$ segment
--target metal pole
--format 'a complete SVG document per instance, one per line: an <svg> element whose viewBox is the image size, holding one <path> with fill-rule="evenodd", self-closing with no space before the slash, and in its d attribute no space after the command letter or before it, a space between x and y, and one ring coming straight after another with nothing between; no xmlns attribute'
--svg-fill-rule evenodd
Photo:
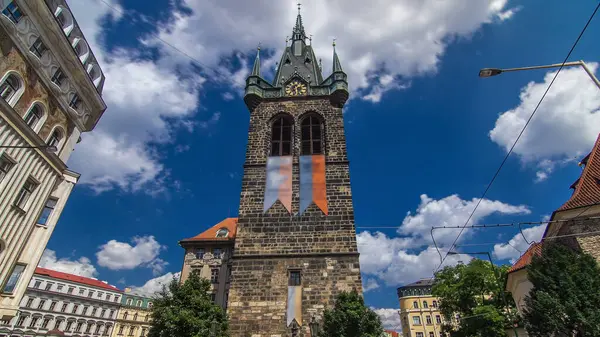
<svg viewBox="0 0 600 337"><path fill-rule="evenodd" d="M523 67L515 68L501 69L501 72L510 72L528 70L544 69L553 68L567 67L576 66L581 66L596 85L600 90L600 82L598 79L585 63L584 61L580 60L581 61L568 62L561 64L556 64L537 66Z"/></svg>

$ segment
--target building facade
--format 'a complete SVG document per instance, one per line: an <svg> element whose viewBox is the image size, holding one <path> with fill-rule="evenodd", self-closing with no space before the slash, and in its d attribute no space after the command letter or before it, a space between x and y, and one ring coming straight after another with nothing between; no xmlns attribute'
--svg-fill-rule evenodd
<svg viewBox="0 0 600 337"><path fill-rule="evenodd" d="M438 337L445 336L442 332L442 327L444 320L439 308L439 299L431 295L431 290L433 283L433 279L424 279L401 287L397 289L400 305L400 309L399 313L401 321L402 333L403 337Z"/></svg>
<svg viewBox="0 0 600 337"><path fill-rule="evenodd" d="M185 249L185 253L184 262L181 275L181 281L184 282L192 272L196 272L202 277L211 281L212 287L212 291L211 295L213 302L219 305L224 309L227 309L230 282L231 278L231 257L233 253L234 243L237 227L237 218L226 218L225 220L205 231L191 238L180 241L180 245Z"/></svg>
<svg viewBox="0 0 600 337"><path fill-rule="evenodd" d="M8 324L0 327L0 337L27 336L44 336L51 331L60 332L67 336L110 336L115 325L118 310L121 304L122 294L120 290L104 281L55 271L42 268L37 268L34 275L27 286L27 290L21 301L18 315L13 318Z"/></svg>
<svg viewBox="0 0 600 337"><path fill-rule="evenodd" d="M228 241L233 243L233 253L226 262L232 266L228 296L224 294L232 337L308 336L311 318L321 320L324 309L333 306L336 297L340 292L354 290L362 292L346 144L342 109L349 95L347 80L334 46L332 74L324 79L320 63L307 39L300 12L290 38L284 50L274 80L269 82L261 76L260 55L257 55L251 75L247 78L244 100L250 112L250 119L241 195L235 237ZM212 269L224 270L224 260L214 262L219 269L200 261L191 248L186 248L183 276L196 264L205 274Z"/></svg>
<svg viewBox="0 0 600 337"><path fill-rule="evenodd" d="M0 0L0 117L0 321L9 321L15 316L27 287L65 204L80 175L67 169L66 164L82 133L92 130L107 107L101 97L104 75L68 7L64 0L27 1L23 0Z"/></svg>
<svg viewBox="0 0 600 337"><path fill-rule="evenodd" d="M570 186L574 191L569 199L553 213L547 226L541 243L534 243L515 263L509 271L507 277L506 290L510 292L520 313L525 309L525 299L533 287L527 276L527 267L530 263L533 256L542 253L543 243L556 241L569 246L575 250L585 252L593 256L600 262L600 215L600 135L591 151L580 163L583 168L580 177Z"/></svg>
<svg viewBox="0 0 600 337"><path fill-rule="evenodd" d="M130 288L126 288L124 291L121 302L121 306L117 314L117 318L115 326L112 333L112 337L119 337L123 336L132 337L146 337L150 328L151 317L152 299L148 298L136 293L132 292Z"/></svg>

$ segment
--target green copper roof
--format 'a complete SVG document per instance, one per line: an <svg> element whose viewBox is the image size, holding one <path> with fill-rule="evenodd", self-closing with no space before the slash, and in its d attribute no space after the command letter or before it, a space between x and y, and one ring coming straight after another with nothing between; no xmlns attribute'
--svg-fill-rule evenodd
<svg viewBox="0 0 600 337"><path fill-rule="evenodd" d="M260 46L257 50L257 54L252 71L251 76L256 76L260 77Z"/></svg>

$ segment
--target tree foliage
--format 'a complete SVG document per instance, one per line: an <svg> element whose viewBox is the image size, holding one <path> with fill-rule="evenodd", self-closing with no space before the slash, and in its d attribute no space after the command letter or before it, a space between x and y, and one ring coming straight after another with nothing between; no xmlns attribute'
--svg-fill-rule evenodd
<svg viewBox="0 0 600 337"><path fill-rule="evenodd" d="M432 294L440 299L440 310L445 319L444 331L456 337L468 336L495 337L505 336L505 329L511 323L506 314L506 302L514 308L514 303L510 294L504 291L504 285L509 266L493 266L489 262L473 258L468 265L460 264L452 267L448 266L436 273L432 290ZM461 318L459 326L452 324L456 314Z"/></svg>
<svg viewBox="0 0 600 337"><path fill-rule="evenodd" d="M220 306L213 304L210 297L211 286L208 280L199 277L196 273L192 273L188 279L182 284L174 278L168 286L164 286L157 298L153 300L152 317L152 323L148 337L206 337L210 336L212 322L216 322L215 337L227 337L228 325L226 315Z"/></svg>
<svg viewBox="0 0 600 337"><path fill-rule="evenodd" d="M322 330L318 337L380 337L383 333L383 328L380 320L377 314L372 310L365 306L363 297L355 290L351 292L343 292L338 295L333 309L325 309Z"/></svg>
<svg viewBox="0 0 600 337"><path fill-rule="evenodd" d="M595 337L600 335L600 269L595 259L588 254L576 252L569 248L558 243L544 244L541 256L534 256L531 263L528 267L528 279L534 286L525 301L526 307L524 314L525 325L529 335L533 337L550 336L586 336Z"/></svg>

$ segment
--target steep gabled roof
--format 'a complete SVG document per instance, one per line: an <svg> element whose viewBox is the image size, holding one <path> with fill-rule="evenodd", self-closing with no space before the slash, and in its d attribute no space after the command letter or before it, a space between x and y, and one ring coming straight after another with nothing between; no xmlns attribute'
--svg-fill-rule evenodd
<svg viewBox="0 0 600 337"><path fill-rule="evenodd" d="M233 241L236 235L238 218L227 218L205 231L193 237L181 240L180 243L192 242L203 241ZM222 228L224 228L228 230L227 236L217 238L217 231Z"/></svg>
<svg viewBox="0 0 600 337"><path fill-rule="evenodd" d="M95 279L80 276L57 271L39 267L36 267L35 274L63 280L68 281L75 283L85 284L86 285L118 292L123 292L119 289L102 281Z"/></svg>
<svg viewBox="0 0 600 337"><path fill-rule="evenodd" d="M600 203L600 136L599 136L592 150L581 162L581 164L585 165L580 177L570 188L574 188L574 192L568 201L561 206L557 211L563 211L588 206Z"/></svg>
<svg viewBox="0 0 600 337"><path fill-rule="evenodd" d="M538 243L533 243L528 249L513 265L508 271L508 273L515 272L524 268L528 266L531 262L533 256L541 254L542 246L542 242Z"/></svg>

